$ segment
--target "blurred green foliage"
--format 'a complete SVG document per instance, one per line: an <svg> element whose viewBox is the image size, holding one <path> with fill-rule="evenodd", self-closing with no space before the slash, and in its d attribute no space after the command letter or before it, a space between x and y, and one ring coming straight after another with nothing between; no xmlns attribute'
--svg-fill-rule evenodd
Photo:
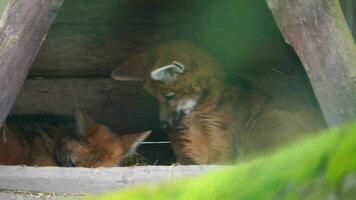
<svg viewBox="0 0 356 200"><path fill-rule="evenodd" d="M160 184L155 184L132 188L121 191L88 198L89 199L100 199L104 200L115 199L131 200L146 199L178 199L182 200L191 199L241 199L245 200L252 199L342 199L354 199L356 195L356 124L345 126L345 127L324 132L315 137L300 141L281 150L273 154L255 159L248 162L239 163L234 167L228 168L213 172L194 178L190 178L168 183Z"/></svg>

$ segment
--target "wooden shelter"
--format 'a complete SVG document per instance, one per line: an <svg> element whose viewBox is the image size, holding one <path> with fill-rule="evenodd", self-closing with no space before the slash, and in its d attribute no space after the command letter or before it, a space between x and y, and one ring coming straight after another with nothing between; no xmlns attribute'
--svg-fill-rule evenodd
<svg viewBox="0 0 356 200"><path fill-rule="evenodd" d="M149 0L119 1L112 0L66 1L61 9L63 0L0 0L0 99L0 125L4 122L9 112L16 114L43 112L51 112L59 114L72 114L75 109L81 109L101 120L120 133L127 133L149 129L155 130L149 141L167 141L166 136L157 130L158 118L158 108L154 99L145 93L139 83L115 82L109 76L110 72L129 58L132 54L142 52L157 43L175 39L190 39L209 49L225 66L248 66L236 69L241 74L264 73L273 69L281 73L288 71L290 62L298 63L297 54L303 64L306 73L297 76L309 77L311 88L308 81L300 83L309 93L312 102L318 102L328 125L335 126L356 119L356 46L346 22L356 32L356 4L351 0L342 0L342 5L345 12L346 20L343 14L338 0L316 0L312 2L305 0L266 0L273 16L265 3L259 0L252 1L238 8L240 1L231 0L222 5L220 1L213 0L192 2L187 0L177 1ZM30 173L48 172L49 177L57 175L60 169L8 167L0 167L0 189L19 190L18 184L12 188L4 188L2 176L8 179L7 172L21 173L15 177L20 180L23 174L31 181ZM141 150L154 159L160 157L159 164L171 164L174 160L169 144L143 146ZM197 173L209 168L203 167L175 167L173 171L178 174ZM172 168L168 167L149 168L152 172L163 171L159 176L167 176ZM155 173L145 173L149 182L156 177ZM279 31L280 29L286 42L292 46L296 54L284 43ZM81 174L83 178L95 170L79 169L86 172ZM92 180L94 185L99 183L100 177ZM112 172L104 170L103 178ZM39 189L29 186L27 190L33 191ZM125 173L134 173L129 169L124 169ZM121 168L112 170L121 174ZM295 78L284 78L289 82ZM270 66L283 66L276 69ZM132 183L124 181L123 185ZM237 43L242 45L230 45Z"/></svg>

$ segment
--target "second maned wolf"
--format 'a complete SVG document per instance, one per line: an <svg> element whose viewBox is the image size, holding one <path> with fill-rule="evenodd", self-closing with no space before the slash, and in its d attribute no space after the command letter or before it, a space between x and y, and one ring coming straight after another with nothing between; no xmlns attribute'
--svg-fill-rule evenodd
<svg viewBox="0 0 356 200"><path fill-rule="evenodd" d="M173 41L161 45L146 53L134 56L124 64L112 72L112 78L116 80L129 81L143 81L145 90L156 98L159 103L161 126L168 130L169 137L178 162L182 164L198 164L227 163L233 161L237 158L284 143L294 139L302 133L311 132L323 127L323 122L318 115L315 109L305 106L292 111L279 106L278 99L270 98L257 90L245 88L239 85L227 85L223 67L207 53L193 44L185 41Z"/></svg>
<svg viewBox="0 0 356 200"><path fill-rule="evenodd" d="M2 136L0 143L0 164L5 165L53 166L76 167L112 167L116 166L127 156L134 152L136 148L150 133L150 131L139 133L124 135L116 135L107 127L98 123L86 114L80 111L77 111L74 119L66 117L60 117L52 115L46 115L40 114L36 115L12 116L7 121L0 129Z"/></svg>

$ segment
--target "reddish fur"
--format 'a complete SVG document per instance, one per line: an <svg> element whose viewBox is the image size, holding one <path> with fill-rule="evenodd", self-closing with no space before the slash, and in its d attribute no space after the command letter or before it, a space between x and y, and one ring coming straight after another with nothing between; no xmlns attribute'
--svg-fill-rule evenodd
<svg viewBox="0 0 356 200"><path fill-rule="evenodd" d="M299 112L291 112L280 107L278 100L273 98L269 99L257 90L244 90L238 85L232 87L226 84L222 67L207 54L194 45L186 42L179 41L164 44L142 56L136 58L140 60L144 57L145 64L139 66L131 65L131 63L142 63L134 58L112 74L113 78L118 80L131 75L135 67L136 71L146 72L141 77L144 81L144 87L146 91L156 97L160 104L165 104L164 96L173 91L180 100L195 94L203 94L196 107L180 121L177 127L169 132L170 139L178 160L181 164L197 164L224 163L235 160L237 156L243 156L249 153L269 148L277 144L292 140L300 133L312 131L323 126L321 121L312 108L302 106ZM172 63L173 60L184 64L185 70L183 74L178 75L177 80L171 82L153 81L150 77L150 71Z"/></svg>
<svg viewBox="0 0 356 200"><path fill-rule="evenodd" d="M24 137L24 133L18 130L15 124L2 127L3 133L6 134L6 144L4 140L0 140L0 164L9 165L24 165L47 166L56 166L57 164L54 159L56 151L63 147L76 158L76 166L85 167L106 167L115 166L132 150L131 148L148 136L149 131L141 133L118 136L111 132L108 128L93 121L90 121L95 128L90 130L83 142L73 137L68 137L67 130L60 127L53 127L52 137L40 128L37 129L38 135L31 141ZM129 140L126 138L132 138Z"/></svg>
<svg viewBox="0 0 356 200"><path fill-rule="evenodd" d="M87 139L87 144L81 144L75 141L67 141L67 147L74 150L78 158L77 163L79 166L88 167L113 166L119 163L120 160L125 157L128 149L126 149L124 143L120 137L113 135L107 127L102 126L98 128L97 132L91 135Z"/></svg>
<svg viewBox="0 0 356 200"><path fill-rule="evenodd" d="M29 163L29 160L28 160L30 152L28 146L22 143L23 139L21 136L10 130L5 127L1 127L1 133L3 137L3 138L0 142L0 163L2 164L15 165L21 164L25 164Z"/></svg>

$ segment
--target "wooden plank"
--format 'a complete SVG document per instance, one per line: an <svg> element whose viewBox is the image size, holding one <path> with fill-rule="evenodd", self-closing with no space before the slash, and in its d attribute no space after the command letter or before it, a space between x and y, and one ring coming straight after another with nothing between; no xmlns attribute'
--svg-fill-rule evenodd
<svg viewBox="0 0 356 200"><path fill-rule="evenodd" d="M190 22L197 12L206 1L202 0L197 0L193 2L188 0L175 1L153 0L155 1L127 0L118 1L114 0L77 0L75 1L65 1L62 11L59 14L54 24L94 24L101 25L105 24L116 25L123 25L127 24L134 25L134 24L149 25L153 26L158 24L162 25L171 24L186 23ZM165 16L157 19L157 15Z"/></svg>
<svg viewBox="0 0 356 200"><path fill-rule="evenodd" d="M355 0L340 0L340 3L346 19L347 23L350 28L350 29L353 33L355 39L356 37L356 21L355 23L356 17L356 3L353 1Z"/></svg>
<svg viewBox="0 0 356 200"><path fill-rule="evenodd" d="M174 1L157 0L153 1L131 0L77 0L65 2L48 35L36 59L30 72L30 77L107 77L113 69L125 62L131 57L164 41L181 39L195 42L208 51L224 65L226 70L233 72L255 72L267 71L274 67L286 68L290 67L289 50L283 41L281 36L265 3L260 0L228 0L223 3L216 0L198 0L193 2L188 0Z"/></svg>
<svg viewBox="0 0 356 200"><path fill-rule="evenodd" d="M156 44L169 40L176 39L185 34L189 23L199 7L190 1L185 0L177 2L161 1L132 1L126 0L122 1L108 0L77 0L75 1L66 1L63 6L49 33L47 38L36 59L30 72L30 77L36 77L40 76L51 77L110 77L110 72L118 66L127 61L132 55L142 52ZM157 12L161 10L169 11L171 12Z"/></svg>
<svg viewBox="0 0 356 200"><path fill-rule="evenodd" d="M68 78L70 79L28 79L25 83L23 88L11 112L13 114L20 114L43 113L43 112L67 115L72 115L76 109L80 109L86 112L96 119L111 127L115 131L124 133L140 131L150 129L155 129L158 123L158 107L153 97L147 95L143 89L141 83L119 82L108 79L102 79L98 78L92 79Z"/></svg>
<svg viewBox="0 0 356 200"><path fill-rule="evenodd" d="M312 1L304 0L285 1L283 0L266 0L280 29L287 43L291 44L300 58L307 73L323 113L329 126L336 126L348 121L356 119L356 85L355 81L356 73L356 48L355 43L345 21L338 0L329 0L331 1L317 0Z"/></svg>
<svg viewBox="0 0 356 200"><path fill-rule="evenodd" d="M154 45L171 39L178 35L181 31L175 31L171 28L156 34L153 26L129 26L125 25L119 28L114 26L90 24L91 25L72 25L63 24L53 26L49 32L47 38L42 47L30 71L30 77L110 77L111 71L128 60L131 56L144 51Z"/></svg>
<svg viewBox="0 0 356 200"><path fill-rule="evenodd" d="M86 168L71 168L49 167L42 167L38 168L34 167L12 166L0 166L0 190L21 191L44 192L48 192L60 194L67 193L94 193L146 183L151 183L168 180L176 179L177 177L190 176L202 173L211 170L219 168L219 166L205 166L201 165L199 166L150 166L117 168L98 168L94 169Z"/></svg>
<svg viewBox="0 0 356 200"><path fill-rule="evenodd" d="M58 10L62 4L63 0L49 0L45 1L41 0L35 0L31 1L25 0L10 0L0 20L0 102L0 126L3 123L14 102L17 95L18 94L36 54L42 43L52 22L54 19Z"/></svg>

